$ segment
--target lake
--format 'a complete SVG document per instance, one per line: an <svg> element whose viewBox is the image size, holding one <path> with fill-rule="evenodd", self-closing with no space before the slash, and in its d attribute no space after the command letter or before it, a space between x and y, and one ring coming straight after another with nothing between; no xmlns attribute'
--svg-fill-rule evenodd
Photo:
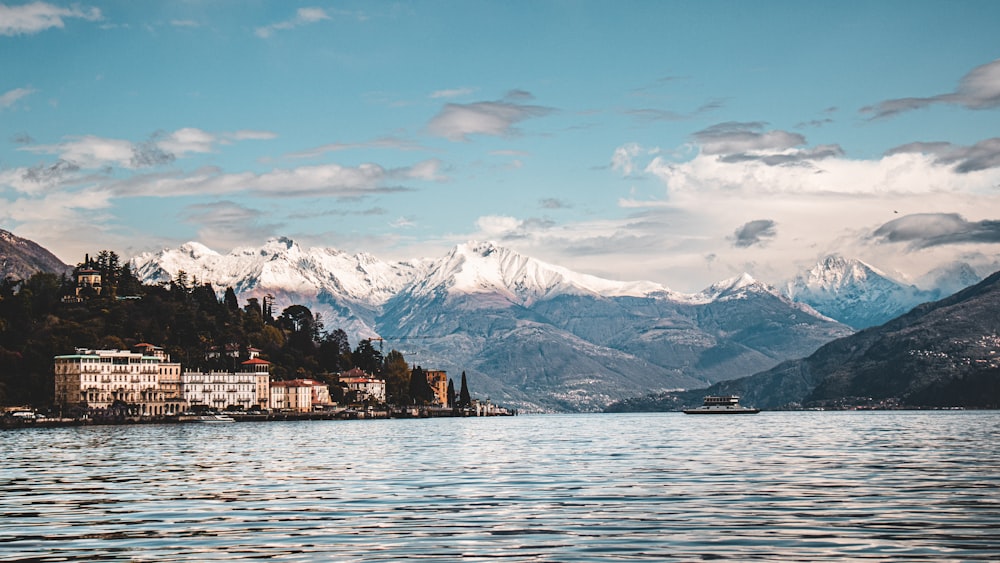
<svg viewBox="0 0 1000 563"><path fill-rule="evenodd" d="M648 561L749 560L982 561L1000 558L1000 411L770 412L747 416L686 416L680 413L547 415L517 417L72 427L0 431L0 561L395 561L406 558L434 561Z"/></svg>

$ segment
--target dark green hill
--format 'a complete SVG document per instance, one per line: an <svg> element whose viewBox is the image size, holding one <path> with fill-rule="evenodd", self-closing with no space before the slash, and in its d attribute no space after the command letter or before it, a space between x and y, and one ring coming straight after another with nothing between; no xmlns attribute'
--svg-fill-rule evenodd
<svg viewBox="0 0 1000 563"><path fill-rule="evenodd" d="M632 399L610 406L608 411L676 410L685 405L699 404L703 395L733 393L742 396L744 403L764 408L881 405L911 407L941 407L1000 408L1000 271L979 283L942 300L918 306L908 313L889 322L828 343L807 358L785 362L767 371L743 378L719 383L706 389Z"/></svg>

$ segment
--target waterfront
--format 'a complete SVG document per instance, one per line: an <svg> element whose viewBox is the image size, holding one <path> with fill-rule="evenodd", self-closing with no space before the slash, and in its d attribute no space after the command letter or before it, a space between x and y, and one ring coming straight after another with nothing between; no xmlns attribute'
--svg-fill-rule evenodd
<svg viewBox="0 0 1000 563"><path fill-rule="evenodd" d="M394 420L281 422L263 424L102 426L8 430L0 434L0 561L195 561L272 559L282 561L394 561L405 557L439 561L505 559L517 561L698 560L871 560L984 561L1000 557L1000 452L1000 412L889 412L765 412L751 417L686 417L679 413L619 415L606 414Z"/></svg>

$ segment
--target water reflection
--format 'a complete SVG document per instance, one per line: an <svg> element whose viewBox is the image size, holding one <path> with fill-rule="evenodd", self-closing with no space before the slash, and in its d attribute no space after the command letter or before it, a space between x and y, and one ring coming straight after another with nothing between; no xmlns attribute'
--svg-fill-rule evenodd
<svg viewBox="0 0 1000 563"><path fill-rule="evenodd" d="M407 557L446 561L458 558L557 561L746 559L971 561L1000 557L1000 457L995 448L1000 413L903 413L763 413L754 417L685 417L679 414L530 416L512 418L254 423L17 430L0 434L0 561L201 561L246 559L394 561Z"/></svg>

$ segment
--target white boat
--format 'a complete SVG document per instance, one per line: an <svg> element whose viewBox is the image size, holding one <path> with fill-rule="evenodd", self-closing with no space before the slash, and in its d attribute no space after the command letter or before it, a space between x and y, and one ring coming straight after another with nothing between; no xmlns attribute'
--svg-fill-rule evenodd
<svg viewBox="0 0 1000 563"><path fill-rule="evenodd" d="M760 412L759 409L748 407L739 406L739 397L735 395L711 396L704 397L703 406L695 408L682 410L686 414L755 414Z"/></svg>
<svg viewBox="0 0 1000 563"><path fill-rule="evenodd" d="M183 422L214 423L231 423L236 421L232 416L218 414L212 415L182 416L179 420Z"/></svg>

